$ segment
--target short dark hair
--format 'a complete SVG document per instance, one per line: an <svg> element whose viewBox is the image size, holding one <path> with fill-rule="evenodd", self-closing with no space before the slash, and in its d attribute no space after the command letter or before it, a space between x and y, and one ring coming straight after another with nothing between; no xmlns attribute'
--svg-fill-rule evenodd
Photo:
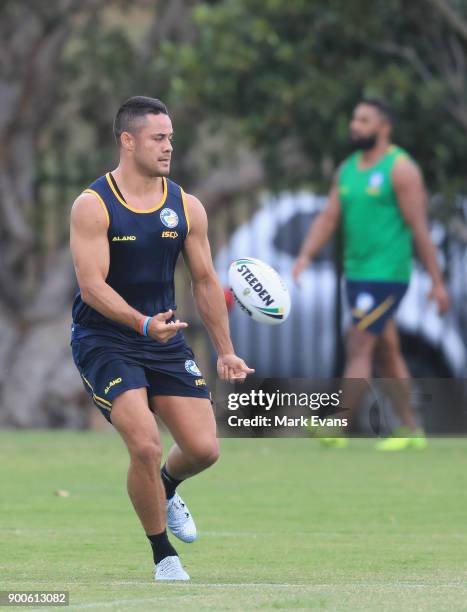
<svg viewBox="0 0 467 612"><path fill-rule="evenodd" d="M359 104L364 104L372 106L378 110L390 124L392 127L395 122L395 114L393 108L390 103L386 100L382 98L378 97L364 97L360 100Z"/></svg>
<svg viewBox="0 0 467 612"><path fill-rule="evenodd" d="M117 143L120 144L120 137L123 132L131 132L135 130L135 124L137 120L148 114L164 114L168 115L168 111L166 105L158 99L144 96L135 96L128 99L121 105L116 114L113 127L114 135Z"/></svg>

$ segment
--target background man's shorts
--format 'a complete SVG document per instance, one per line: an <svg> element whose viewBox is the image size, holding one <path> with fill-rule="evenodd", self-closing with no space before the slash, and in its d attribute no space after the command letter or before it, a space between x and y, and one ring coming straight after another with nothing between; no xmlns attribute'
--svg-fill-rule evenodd
<svg viewBox="0 0 467 612"><path fill-rule="evenodd" d="M72 342L72 350L73 358L83 381L83 385L95 404L107 420L111 422L112 401L120 394L131 389L147 387L148 397L163 395L205 398L211 398L205 379L195 363L193 351L185 342L182 346L174 347L173 351L160 354L152 350L136 349L99 337L87 336Z"/></svg>
<svg viewBox="0 0 467 612"><path fill-rule="evenodd" d="M347 294L352 314L353 323L359 329L363 331L367 331L377 335L381 334L387 321L392 318L408 288L408 283L398 282L372 281L356 281L346 279L346 286Z"/></svg>

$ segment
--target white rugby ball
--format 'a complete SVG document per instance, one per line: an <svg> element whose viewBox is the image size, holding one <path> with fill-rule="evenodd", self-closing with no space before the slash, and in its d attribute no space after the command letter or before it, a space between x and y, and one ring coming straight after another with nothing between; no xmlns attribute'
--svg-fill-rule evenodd
<svg viewBox="0 0 467 612"><path fill-rule="evenodd" d="M271 325L278 325L286 320L290 312L291 303L288 288L280 276L272 267L260 260L248 257L235 260L230 266L228 275L230 287L233 295L240 308L255 321Z"/></svg>

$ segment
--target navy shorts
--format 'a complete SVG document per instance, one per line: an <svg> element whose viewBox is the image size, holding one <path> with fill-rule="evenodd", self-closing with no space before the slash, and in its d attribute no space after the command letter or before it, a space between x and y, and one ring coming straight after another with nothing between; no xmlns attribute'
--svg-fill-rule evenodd
<svg viewBox="0 0 467 612"><path fill-rule="evenodd" d="M408 288L408 283L400 282L372 281L359 281L346 279L346 286L347 294L351 309L353 324L359 329L363 331L367 331L376 335L381 334L387 321L393 317L398 307Z"/></svg>
<svg viewBox="0 0 467 612"><path fill-rule="evenodd" d="M158 347L159 343L154 342L154 349L147 342L139 347L133 343L124 343L120 340L107 337L89 335L72 341L72 350L73 358L81 376L84 386L94 403L108 421L111 422L112 401L126 390L147 387L148 397L161 395L166 396L178 396L204 398L211 398L205 379L196 364L193 352L187 344L178 342L175 347L164 346L162 352Z"/></svg>

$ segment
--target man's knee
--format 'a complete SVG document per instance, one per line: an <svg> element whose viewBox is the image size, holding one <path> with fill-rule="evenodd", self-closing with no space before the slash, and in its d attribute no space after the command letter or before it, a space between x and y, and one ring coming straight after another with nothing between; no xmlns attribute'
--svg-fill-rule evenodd
<svg viewBox="0 0 467 612"><path fill-rule="evenodd" d="M206 468L214 464L218 459L220 455L220 450L218 440L214 438L213 440L206 441L195 446L190 450L191 460L197 465Z"/></svg>
<svg viewBox="0 0 467 612"><path fill-rule="evenodd" d="M394 363L398 361L401 357L400 351L398 347L390 343L381 342L378 347L377 356L379 362L383 365L389 365Z"/></svg>
<svg viewBox="0 0 467 612"><path fill-rule="evenodd" d="M386 362L391 362L400 359L401 355L401 351L399 339L397 334L389 330L385 331L381 336L378 343L378 357L381 361Z"/></svg>
<svg viewBox="0 0 467 612"><path fill-rule="evenodd" d="M375 336L367 332L364 332L353 326L349 331L347 339L346 350L348 359L353 359L367 356L368 357L372 355L376 340Z"/></svg>
<svg viewBox="0 0 467 612"><path fill-rule="evenodd" d="M160 467L162 455L162 447L159 441L155 439L148 439L144 440L140 440L135 442L129 447L129 451L131 459L145 466L145 467L156 468Z"/></svg>

